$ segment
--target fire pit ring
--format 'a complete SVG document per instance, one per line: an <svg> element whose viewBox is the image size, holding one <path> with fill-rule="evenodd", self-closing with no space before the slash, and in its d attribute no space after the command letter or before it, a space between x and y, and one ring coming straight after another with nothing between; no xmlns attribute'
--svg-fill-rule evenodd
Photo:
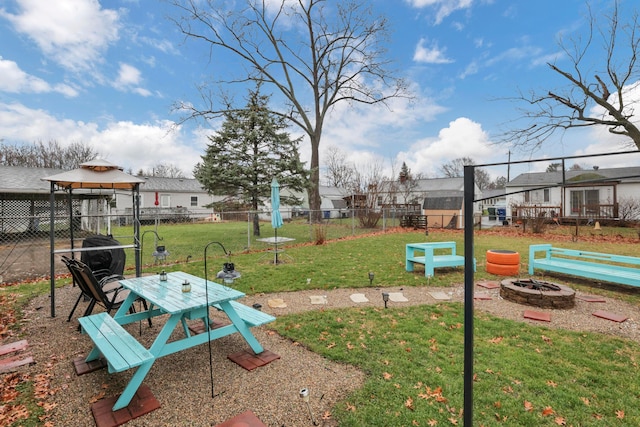
<svg viewBox="0 0 640 427"><path fill-rule="evenodd" d="M567 309L575 307L575 291L569 287L565 285L534 279L509 278L502 281L500 292L501 297L510 301L522 304L544 308L557 309Z"/></svg>

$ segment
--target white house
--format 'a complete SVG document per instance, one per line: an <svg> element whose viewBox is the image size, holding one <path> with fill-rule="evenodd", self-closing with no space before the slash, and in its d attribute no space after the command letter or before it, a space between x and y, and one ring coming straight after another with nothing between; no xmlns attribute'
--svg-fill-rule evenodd
<svg viewBox="0 0 640 427"><path fill-rule="evenodd" d="M632 167L601 169L594 166L594 170L579 170L531 173L522 174L506 184L506 201L509 216L514 217L548 216L553 217L596 219L594 218L619 219L624 205L634 200L640 200L640 167Z"/></svg>
<svg viewBox="0 0 640 427"><path fill-rule="evenodd" d="M167 220L173 219L177 220L184 219L200 219L212 216L213 210L204 206L223 199L223 196L213 196L208 194L196 179L155 177L142 177L146 182L140 186L140 194L141 220L152 220L156 218ZM112 211L119 215L130 215L132 207L132 200L130 195L118 192L115 196L115 207L112 203Z"/></svg>

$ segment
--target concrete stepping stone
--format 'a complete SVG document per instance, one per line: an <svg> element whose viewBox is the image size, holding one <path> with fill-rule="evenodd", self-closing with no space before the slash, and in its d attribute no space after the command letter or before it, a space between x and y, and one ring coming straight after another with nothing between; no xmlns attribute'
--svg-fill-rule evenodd
<svg viewBox="0 0 640 427"><path fill-rule="evenodd" d="M389 300L393 302L408 302L409 300L404 296L402 292L390 292L389 295Z"/></svg>
<svg viewBox="0 0 640 427"><path fill-rule="evenodd" d="M283 299L277 298L273 299L269 299L268 302L269 307L274 308L286 308L287 306Z"/></svg>
<svg viewBox="0 0 640 427"><path fill-rule="evenodd" d="M316 305L320 305L327 304L327 297L323 295L323 296L309 296L311 304Z"/></svg>
<svg viewBox="0 0 640 427"><path fill-rule="evenodd" d="M488 289L495 289L500 287L500 284L496 283L498 282L490 281L485 281L476 283L478 287L479 286Z"/></svg>
<svg viewBox="0 0 640 427"><path fill-rule="evenodd" d="M369 302L369 301L365 294L359 293L355 293L357 294L351 294L350 297L351 300L356 303L364 303Z"/></svg>
<svg viewBox="0 0 640 427"><path fill-rule="evenodd" d="M613 313L601 310L599 310L591 314L597 317L612 321L620 323L626 321L628 317L626 316Z"/></svg>
<svg viewBox="0 0 640 427"><path fill-rule="evenodd" d="M451 296L444 292L440 291L433 291L431 292L428 293L435 299L438 300L450 300L451 298Z"/></svg>
<svg viewBox="0 0 640 427"><path fill-rule="evenodd" d="M551 320L551 315L550 313L538 312L530 310L525 310L523 316L524 318L528 318L528 319L541 321L550 322Z"/></svg>

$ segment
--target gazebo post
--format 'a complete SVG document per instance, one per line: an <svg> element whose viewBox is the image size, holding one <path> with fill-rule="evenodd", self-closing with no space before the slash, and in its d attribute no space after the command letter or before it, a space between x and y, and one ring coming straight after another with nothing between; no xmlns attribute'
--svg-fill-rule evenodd
<svg viewBox="0 0 640 427"><path fill-rule="evenodd" d="M136 183L133 189L133 214L134 236L135 247L134 249L135 255L135 259L136 277L141 277L141 255L140 228L140 205L139 188L139 184Z"/></svg>
<svg viewBox="0 0 640 427"><path fill-rule="evenodd" d="M54 211L55 195L54 193L55 185L53 181L50 184L50 230L49 234L50 240L50 313L51 317L55 317L55 260L54 256L55 246L55 237L54 222L55 218Z"/></svg>
<svg viewBox="0 0 640 427"><path fill-rule="evenodd" d="M72 252L71 253L72 258L76 258L73 250L74 248L74 232L73 228L74 220L73 206L72 199L72 188L68 188L68 192L69 216L70 220L69 224L70 228L70 244Z"/></svg>

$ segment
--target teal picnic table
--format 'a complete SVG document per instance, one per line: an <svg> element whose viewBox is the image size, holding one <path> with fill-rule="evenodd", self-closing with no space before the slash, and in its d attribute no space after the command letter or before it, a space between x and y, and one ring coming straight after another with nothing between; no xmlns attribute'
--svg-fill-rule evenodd
<svg viewBox="0 0 640 427"><path fill-rule="evenodd" d="M257 355L265 350L251 332L250 328L276 319L274 317L235 301L245 296L243 292L182 272L168 273L167 281L160 281L159 275L127 279L119 282L131 292L112 318L104 313L81 318L81 326L94 342L94 347L86 358L87 362L104 356L108 364L110 372L119 372L128 369L137 369L113 407L113 411L127 407L146 376L157 359L238 332ZM123 325L166 314L170 315L149 349L145 349L137 340L122 328ZM204 333L194 334L188 329L187 320L201 319L205 325L209 325L209 308L212 306L222 311L228 316L231 323ZM129 309L138 298L143 298L149 303L148 310L129 314ZM170 342L168 340L178 325L182 326L184 337ZM185 280L190 283L191 288L189 292L182 292L182 285Z"/></svg>

